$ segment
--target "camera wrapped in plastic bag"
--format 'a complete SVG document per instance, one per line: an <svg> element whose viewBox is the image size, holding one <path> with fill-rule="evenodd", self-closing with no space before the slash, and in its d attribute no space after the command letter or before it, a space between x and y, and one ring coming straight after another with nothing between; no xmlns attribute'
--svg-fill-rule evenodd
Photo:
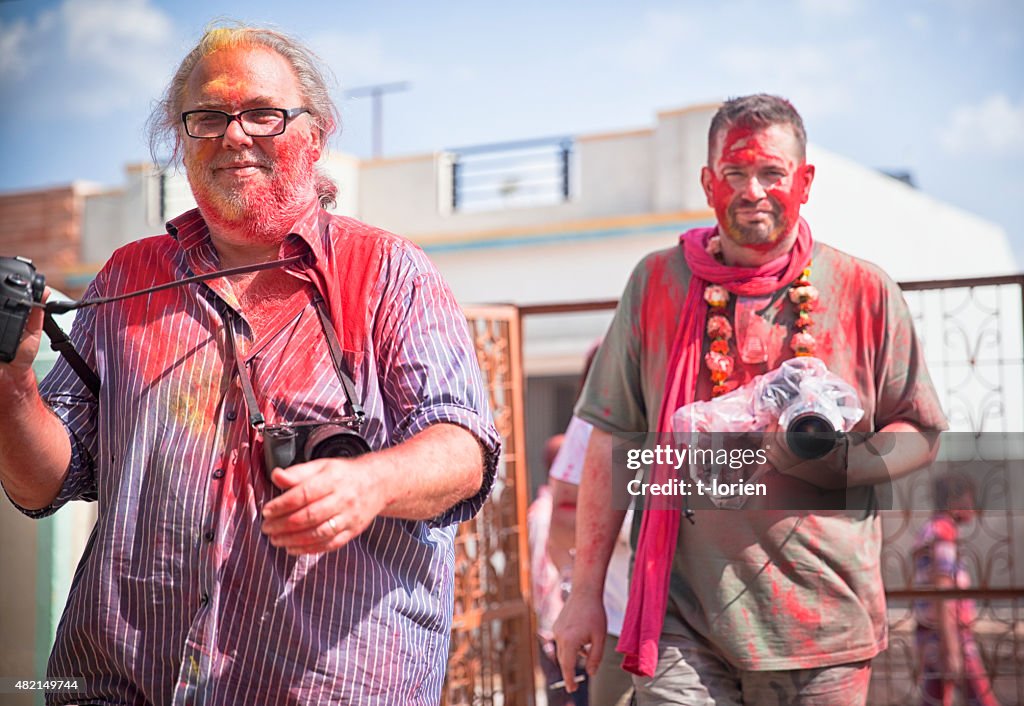
<svg viewBox="0 0 1024 706"><path fill-rule="evenodd" d="M713 449L719 446L761 448L767 432L776 425L785 432L787 445L798 456L808 459L818 458L830 452L845 432L849 432L865 413L854 388L837 375L829 371L822 360L812 357L798 357L786 361L777 369L752 379L749 383L715 399L690 403L678 409L672 416L672 428L676 442L692 449ZM690 453L687 473L693 481L700 481L708 488L740 482L753 483L772 468L766 463L742 466L704 462L715 455ZM739 508L746 501L742 496L718 495L706 494L718 507Z"/></svg>

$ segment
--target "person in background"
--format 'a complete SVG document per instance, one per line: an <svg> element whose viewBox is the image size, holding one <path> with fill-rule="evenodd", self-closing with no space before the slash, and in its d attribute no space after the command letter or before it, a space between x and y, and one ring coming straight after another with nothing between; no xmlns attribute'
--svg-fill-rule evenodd
<svg viewBox="0 0 1024 706"><path fill-rule="evenodd" d="M558 516L567 510L555 506L552 489L553 481L549 478L549 482L538 487L537 496L528 508L527 520L533 605L537 623L538 656L545 683L548 706L588 706L588 686L585 681L581 683L580 688L571 694L561 685L563 678L556 656L552 627L564 604L564 600L570 589L572 554L571 548L552 538ZM547 439L544 452L545 465L550 468L563 445L565 435L559 434ZM581 667L576 676L586 677Z"/></svg>
<svg viewBox="0 0 1024 706"><path fill-rule="evenodd" d="M631 503L616 540L605 581L603 598L607 619L607 637L599 666L588 682L588 694L590 706L623 706L629 703L632 692L632 681L629 673L620 667L621 660L614 650L621 631L628 593L631 550L629 540L633 508ZM593 426L574 415L567 426L561 448L550 467L549 482L554 506L548 543L548 551L551 556L570 562L575 554L576 513L579 487L586 452ZM599 339L588 350L581 379L581 391L600 344Z"/></svg>
<svg viewBox="0 0 1024 706"><path fill-rule="evenodd" d="M914 609L916 624L915 637L921 672L922 706L953 706L957 687L961 690L969 706L999 706L986 673L972 629L976 616L974 601L969 599L915 600ZM973 521L977 514L976 489L972 480L964 474L951 473L936 479L934 486L935 514L918 532L913 550L915 587L949 590L970 588L971 579L959 550L959 527Z"/></svg>

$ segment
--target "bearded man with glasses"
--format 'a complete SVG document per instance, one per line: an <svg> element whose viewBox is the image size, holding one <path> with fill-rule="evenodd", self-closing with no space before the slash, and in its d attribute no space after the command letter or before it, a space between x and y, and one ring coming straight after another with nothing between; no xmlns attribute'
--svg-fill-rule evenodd
<svg viewBox="0 0 1024 706"><path fill-rule="evenodd" d="M38 387L31 366L40 342L41 310L35 309L14 361L0 365L0 399L7 421L0 428L0 479L11 500L27 515L42 518L73 499L98 501L98 520L76 573L47 672L77 679L78 692L51 694L47 703L160 704L253 704L294 703L435 704L440 700L451 628L455 526L479 510L493 482L499 447L465 320L443 280L421 250L402 238L327 211L338 189L316 166L338 121L322 72L309 50L281 32L243 26L212 27L182 62L151 120L153 145L167 144L183 163L198 207L168 222L167 233L120 248L92 282L87 298L108 297L219 270L268 264L266 269L224 276L80 311L71 339L102 382L96 397L63 361ZM358 458L320 457L307 449L284 462L266 452L271 432L314 427L332 432L341 418L361 440Z"/></svg>

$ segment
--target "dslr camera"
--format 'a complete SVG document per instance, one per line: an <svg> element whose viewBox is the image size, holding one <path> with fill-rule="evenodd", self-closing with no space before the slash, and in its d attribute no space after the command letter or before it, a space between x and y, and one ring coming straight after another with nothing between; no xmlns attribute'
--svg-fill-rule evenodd
<svg viewBox="0 0 1024 706"><path fill-rule="evenodd" d="M371 448L358 431L360 425L357 417L346 417L323 422L306 422L269 425L263 428L263 448L265 467L268 473L278 467L283 468L321 458L354 458L370 452Z"/></svg>
<svg viewBox="0 0 1024 706"><path fill-rule="evenodd" d="M0 362L9 363L14 359L33 303L41 303L45 285L45 277L37 272L31 260L21 257L0 256L0 335Z"/></svg>
<svg viewBox="0 0 1024 706"><path fill-rule="evenodd" d="M856 390L837 375L829 371L822 360L811 357L798 357L783 362L779 368L757 377L733 391L712 400L693 402L678 409L673 416L673 431L685 434L731 433L740 434L764 434L776 424L785 432L787 446L798 456L809 460L827 455L864 414Z"/></svg>

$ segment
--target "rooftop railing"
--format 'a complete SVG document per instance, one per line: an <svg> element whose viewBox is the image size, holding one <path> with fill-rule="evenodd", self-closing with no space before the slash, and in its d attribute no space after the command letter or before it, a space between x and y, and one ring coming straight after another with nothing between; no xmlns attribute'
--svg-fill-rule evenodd
<svg viewBox="0 0 1024 706"><path fill-rule="evenodd" d="M573 151L573 138L562 136L473 146L446 150L452 155L451 204L454 212L494 210L518 207L530 207L559 204L569 200L571 192L571 162Z"/></svg>

